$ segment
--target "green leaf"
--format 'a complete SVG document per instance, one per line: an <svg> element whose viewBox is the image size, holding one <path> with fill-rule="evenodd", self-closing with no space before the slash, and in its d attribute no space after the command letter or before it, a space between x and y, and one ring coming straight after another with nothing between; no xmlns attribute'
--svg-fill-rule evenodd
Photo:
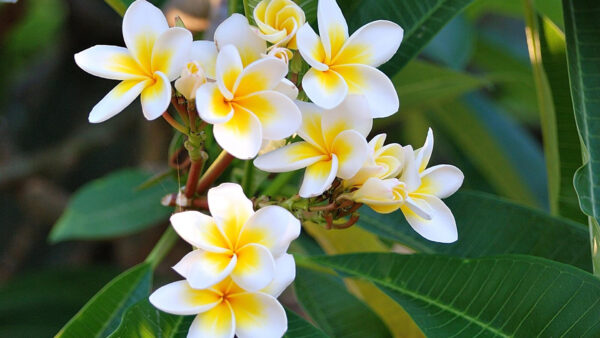
<svg viewBox="0 0 600 338"><path fill-rule="evenodd" d="M383 0L379 1L363 0L350 2L341 6L349 25L351 33L366 23L377 20L390 20L400 25L404 30L404 38L398 51L392 59L380 68L391 77L397 73L428 44L431 39L453 18L461 12L467 6L474 0L431 0L427 1L419 0Z"/></svg>
<svg viewBox="0 0 600 338"><path fill-rule="evenodd" d="M589 222L591 230L594 266L594 271L600 275L600 254L597 249L600 244L599 230L600 216L600 123L600 68L598 60L598 38L600 34L600 21L597 16L600 11L600 2L593 0L570 1L566 0L563 3L567 48L567 57L573 104L579 134L582 142L583 164L575 173L574 182L582 211L592 218Z"/></svg>
<svg viewBox="0 0 600 338"><path fill-rule="evenodd" d="M109 337L112 338L156 337L167 338L186 338L190 326L195 316L179 316L166 313L157 309L151 304L147 298L144 298L127 310L124 315L120 325Z"/></svg>
<svg viewBox="0 0 600 338"><path fill-rule="evenodd" d="M489 182L499 194L531 206L543 206L547 204L547 192L543 156L536 141L531 137L527 131L512 120L491 100L479 93L470 93L462 101L452 101L440 104L428 111L433 122L443 128L446 134L451 137L458 147Z"/></svg>
<svg viewBox="0 0 600 338"><path fill-rule="evenodd" d="M177 186L173 180L166 180L147 189L137 190L138 186L147 181L152 175L143 171L134 169L129 169L116 172L104 177L88 183L75 193L66 209L53 228L49 237L51 242L56 242L68 239L93 239L113 237L133 233L144 229L166 219L172 212L171 208L165 207L160 204L161 198L166 194L177 190Z"/></svg>
<svg viewBox="0 0 600 338"><path fill-rule="evenodd" d="M401 71L391 79L397 91L403 109L406 110L417 107L429 106L436 103L448 100L490 84L491 82L485 78L471 75L466 73L445 68L424 61L414 60L406 65Z"/></svg>
<svg viewBox="0 0 600 338"><path fill-rule="evenodd" d="M532 0L527 0L525 8L527 31L527 39L536 87L540 114L547 171L548 175L548 186L550 209L553 214L567 217L579 222L585 222L585 216L579 208L576 194L572 182L575 171L581 164L581 153L570 93L566 57L564 33L547 18L539 19L533 8Z"/></svg>
<svg viewBox="0 0 600 338"><path fill-rule="evenodd" d="M427 45L422 51L422 55L429 59L434 60L448 66L453 69L458 70L464 69L470 61L475 48L476 34L473 23L466 19L464 15L459 15L447 23L443 28Z"/></svg>
<svg viewBox="0 0 600 338"><path fill-rule="evenodd" d="M75 338L82 337L105 337L112 332L118 327L124 312L130 306L147 297L150 291L152 278L152 269L150 263L142 263L126 271L118 276L100 290L61 330L55 337L71 337Z"/></svg>
<svg viewBox="0 0 600 338"><path fill-rule="evenodd" d="M286 338L324 338L328 337L325 333L308 322L294 312L286 308L286 313L288 320L288 329L283 337Z"/></svg>
<svg viewBox="0 0 600 338"><path fill-rule="evenodd" d="M299 302L308 314L319 326L324 332L333 337L361 336L366 337L391 337L391 334L383 322L370 308L347 291L343 282L340 278L310 269L302 267L297 267L297 273L294 286Z"/></svg>
<svg viewBox="0 0 600 338"><path fill-rule="evenodd" d="M405 308L428 337L465 337L484 336L517 337L600 336L600 281L592 275L570 266L535 257L512 255L471 259L434 255L403 255L388 253L373 253L314 257L309 260L334 269L342 273L372 281Z"/></svg>
<svg viewBox="0 0 600 338"><path fill-rule="evenodd" d="M426 253L436 253L470 258L502 254L527 254L546 258L569 264L591 271L589 247L587 247L588 237L587 231L582 225L569 220L553 217L544 212L519 205L486 193L461 191L449 198L444 200L455 216L459 238L455 243L445 244L428 241L420 237L409 225L400 211L385 215L379 214L365 207L361 210L359 222L360 226L380 236L403 244L419 252Z"/></svg>
<svg viewBox="0 0 600 338"><path fill-rule="evenodd" d="M125 13L127 9L135 0L105 0L106 3L122 17ZM149 0L150 2L156 6L160 7L164 4L165 0Z"/></svg>
<svg viewBox="0 0 600 338"><path fill-rule="evenodd" d="M13 278L0 287L0 337L52 337L70 317L74 313L100 288L114 276L114 268L91 266L83 268L75 268L57 267L33 271Z"/></svg>

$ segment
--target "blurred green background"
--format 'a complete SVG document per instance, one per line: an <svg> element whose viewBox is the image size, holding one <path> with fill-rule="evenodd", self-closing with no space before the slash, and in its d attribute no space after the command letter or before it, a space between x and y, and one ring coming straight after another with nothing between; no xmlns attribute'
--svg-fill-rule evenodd
<svg viewBox="0 0 600 338"><path fill-rule="evenodd" d="M72 193L85 183L121 168L138 167L157 172L167 169L167 152L172 133L165 121L148 122L142 117L140 105L136 102L116 117L102 124L92 125L87 122L88 111L116 84L84 73L74 63L72 54L97 44L122 45L121 17L101 0L21 0L15 4L0 4L0 167L0 337L53 336L98 289L119 272L143 260L167 225L165 221L138 234L99 241L71 241L49 244L47 235L65 207ZM393 78L400 97L400 111L392 117L376 121L373 133L388 132L388 141L421 147L429 125L436 135L432 163L452 163L465 172L464 188L490 192L537 208L548 209L548 190L535 85L526 40L523 2L519 0L478 0L442 30L415 59ZM226 1L160 1L164 9L189 16L187 20L209 36L217 23L227 15ZM168 268L189 249L180 242L158 272L159 279L172 280L176 277ZM537 1L541 11L561 28L560 0ZM352 1L340 1L342 9L352 7ZM173 192L164 187L164 193Z"/></svg>

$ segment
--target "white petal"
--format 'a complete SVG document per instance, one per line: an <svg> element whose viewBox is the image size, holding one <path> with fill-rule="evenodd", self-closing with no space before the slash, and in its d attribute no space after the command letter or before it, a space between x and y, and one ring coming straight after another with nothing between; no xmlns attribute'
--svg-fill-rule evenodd
<svg viewBox="0 0 600 338"><path fill-rule="evenodd" d="M325 52L321 40L307 22L297 31L296 37L298 49L302 57L310 66L315 68L320 71L325 71L328 69L328 65L324 64L325 58Z"/></svg>
<svg viewBox="0 0 600 338"><path fill-rule="evenodd" d="M169 29L167 21L161 10L144 0L137 0L131 4L124 15L122 29L124 40L127 47L131 53L143 69L150 71L152 52L155 42L162 33Z"/></svg>
<svg viewBox="0 0 600 338"><path fill-rule="evenodd" d="M274 257L278 257L284 253L288 248L292 240L296 239L300 233L300 222L287 210L279 206L266 206L257 211L247 222L242 230L238 244L240 246L251 243L260 244L269 250Z"/></svg>
<svg viewBox="0 0 600 338"><path fill-rule="evenodd" d="M171 98L171 85L166 75L161 72L156 72L154 77L155 83L152 85L146 87L141 94L141 100L143 113L147 120L153 120L161 116L167 109L170 104Z"/></svg>
<svg viewBox="0 0 600 338"><path fill-rule="evenodd" d="M394 178L384 180L374 177L369 177L360 188L352 193L352 199L357 202L366 204L378 213L390 213L400 208L405 201L406 193L404 190L404 184Z"/></svg>
<svg viewBox="0 0 600 338"><path fill-rule="evenodd" d="M348 86L342 76L333 70L319 71L312 67L304 76L302 80L302 87L309 98L317 105L326 109L331 109L337 106L344 100L348 93Z"/></svg>
<svg viewBox="0 0 600 338"><path fill-rule="evenodd" d="M255 157L258 153L262 144L262 127L259 119L253 114L239 105L234 105L234 113L230 120L224 123L215 124L213 130L215 139L221 147L235 157L241 159L250 159Z"/></svg>
<svg viewBox="0 0 600 338"><path fill-rule="evenodd" d="M229 44L235 45L239 51L244 67L252 62L261 58L261 54L265 53L266 49L266 42L253 31L250 26L247 19L241 14L234 13L227 19L220 24L215 31L214 40L218 48L220 49Z"/></svg>
<svg viewBox="0 0 600 338"><path fill-rule="evenodd" d="M219 226L223 234L233 243L237 241L240 232L243 226L254 212L252 201L247 198L240 185L232 183L223 183L216 187L209 189L207 196L209 207L211 214Z"/></svg>
<svg viewBox="0 0 600 338"><path fill-rule="evenodd" d="M209 251L217 253L223 253L229 251L229 244L212 217L196 211L185 211L173 214L169 219L178 235L187 242L196 247Z"/></svg>
<svg viewBox="0 0 600 338"><path fill-rule="evenodd" d="M294 83L289 80L285 78L275 86L274 90L279 92L285 95L291 99L294 100L297 98L298 94L298 89L294 84Z"/></svg>
<svg viewBox="0 0 600 338"><path fill-rule="evenodd" d="M384 73L373 67L364 65L354 65L334 66L330 68L338 73L347 83L349 89L349 93L353 94L364 95L368 102L370 111L373 118L377 118L386 117L391 115L398 111L399 105L399 101L397 93L390 79Z"/></svg>
<svg viewBox="0 0 600 338"><path fill-rule="evenodd" d="M236 323L236 335L240 338L252 338L256 337L265 338L281 338L287 329L287 319L284 308L281 305L274 297L263 293L241 293L230 297L230 303L235 315Z"/></svg>
<svg viewBox="0 0 600 338"><path fill-rule="evenodd" d="M207 311L219 304L221 297L212 291L208 290L198 290L191 288L187 281L183 280L168 284L159 288L150 295L149 300L156 308L168 313L180 315L193 315Z"/></svg>
<svg viewBox="0 0 600 338"><path fill-rule="evenodd" d="M365 137L370 133L372 126L372 119L369 113L368 103L364 96L354 95L348 95L346 99L339 105L333 109L323 113L322 122L322 130L325 143L331 145L333 141L339 133L345 130L354 130Z"/></svg>
<svg viewBox="0 0 600 338"><path fill-rule="evenodd" d="M179 27L173 27L162 33L155 42L152 53L152 73L159 71L166 75L170 82L175 80L180 74L184 66L189 60L190 50L193 38L191 33L186 29Z"/></svg>
<svg viewBox="0 0 600 338"><path fill-rule="evenodd" d="M334 64L342 65L345 64L362 64L377 67L391 59L399 47L403 37L403 29L393 22L384 20L377 20L369 23L361 27L351 35L333 61Z"/></svg>
<svg viewBox="0 0 600 338"><path fill-rule="evenodd" d="M300 126L302 118L300 111L293 101L281 93L271 90L267 90L252 94L241 99L236 100L234 104L239 105L250 111L260 120L264 139L273 140L279 140L290 136L296 132Z"/></svg>
<svg viewBox="0 0 600 338"><path fill-rule="evenodd" d="M234 110L231 104L225 100L217 84L213 82L209 83L206 83L199 87L196 92L196 105L200 118L211 124L222 123L229 121L233 116Z"/></svg>
<svg viewBox="0 0 600 338"><path fill-rule="evenodd" d="M100 101L96 104L90 113L89 118L89 122L94 123L99 123L105 121L119 113L133 101L144 89L147 85L148 81L127 80L120 83L115 87Z"/></svg>
<svg viewBox="0 0 600 338"><path fill-rule="evenodd" d="M199 249L189 252L172 268L178 273L185 278L194 289L205 289L210 287L215 284L220 282L230 275L237 263L237 257L228 253L215 253Z"/></svg>
<svg viewBox="0 0 600 338"><path fill-rule="evenodd" d="M287 172L306 167L318 161L326 159L328 157L319 150L312 145L306 142L296 142L257 157L254 161L254 165L261 170L269 172Z"/></svg>
<svg viewBox="0 0 600 338"><path fill-rule="evenodd" d="M243 69L242 61L238 49L233 45L226 45L221 47L216 62L216 80L219 88L223 96L229 100L233 98L233 90L236 82Z"/></svg>
<svg viewBox="0 0 600 338"><path fill-rule="evenodd" d="M330 187L336 176L338 169L338 158L333 154L330 161L320 161L309 166L306 170L299 193L300 197L307 198L320 195Z"/></svg>
<svg viewBox="0 0 600 338"><path fill-rule="evenodd" d="M411 192L419 188L421 184L421 180L418 169L418 166L415 162L414 152L412 146L408 145L404 147L405 158L405 162L400 179L401 181L405 183L407 187L407 191Z"/></svg>
<svg viewBox="0 0 600 338"><path fill-rule="evenodd" d="M277 86L288 72L288 67L282 60L272 57L266 57L250 64L243 69L235 84L232 92L236 98L239 98L260 91L271 90Z"/></svg>
<svg viewBox="0 0 600 338"><path fill-rule="evenodd" d="M294 257L290 254L285 253L275 260L275 275L273 281L265 288L261 290L261 292L269 294L277 298L294 280L296 275L296 271Z"/></svg>
<svg viewBox="0 0 600 338"><path fill-rule="evenodd" d="M327 146L323 138L322 121L323 115L325 111L314 103L306 102L297 100L296 103L302 114L302 123L300 128L298 131L298 135L303 139L325 153L327 152Z"/></svg>
<svg viewBox="0 0 600 338"><path fill-rule="evenodd" d="M199 41L193 41L190 51L190 61L194 61L199 63L207 77L211 79L216 79L216 60L218 52L215 43L212 41L208 41L203 40Z"/></svg>
<svg viewBox="0 0 600 338"><path fill-rule="evenodd" d="M349 179L355 175L360 169L367 159L368 151L368 146L365 137L356 131L354 130L345 130L338 134L334 141L333 140L331 151L334 153L338 160L338 167L337 176L343 179Z"/></svg>
<svg viewBox="0 0 600 338"><path fill-rule="evenodd" d="M434 143L434 139L432 130L433 129L429 128L425 142L423 146L419 149L415 150L415 161L418 167L419 172L423 172L427 166L429 162L432 152Z"/></svg>
<svg viewBox="0 0 600 338"><path fill-rule="evenodd" d="M437 165L423 171L421 175L421 186L418 190L418 193L434 195L440 198L445 198L450 196L456 192L460 187L464 179L464 175L461 170L454 166L450 165Z"/></svg>
<svg viewBox="0 0 600 338"><path fill-rule="evenodd" d="M233 338L235 334L236 322L233 312L228 302L221 302L219 305L206 312L200 314L195 318L190 327L187 337L190 338Z"/></svg>
<svg viewBox="0 0 600 338"><path fill-rule="evenodd" d="M415 231L428 240L443 243L450 243L456 241L458 237L456 225L454 217L450 209L437 197L430 195L418 195L420 196L411 195L411 199L418 206L423 209L428 209L430 220L425 219L414 212L415 210L408 203L401 207L401 208L408 222Z"/></svg>
<svg viewBox="0 0 600 338"><path fill-rule="evenodd" d="M346 21L340 9L335 0L318 0L317 17L319 30L324 49L325 50L326 60L331 60L340 50L348 37L348 29Z"/></svg>
<svg viewBox="0 0 600 338"><path fill-rule="evenodd" d="M85 71L93 75L107 79L122 80L140 80L147 79L148 75L137 63L126 48L114 46L97 45L78 53L74 56L76 64Z"/></svg>
<svg viewBox="0 0 600 338"><path fill-rule="evenodd" d="M263 246L258 244L250 243L242 247L236 251L237 258L237 262L235 267L231 273L231 277L236 284L248 291L257 291L267 286L273 279L275 266L273 257L269 250Z"/></svg>

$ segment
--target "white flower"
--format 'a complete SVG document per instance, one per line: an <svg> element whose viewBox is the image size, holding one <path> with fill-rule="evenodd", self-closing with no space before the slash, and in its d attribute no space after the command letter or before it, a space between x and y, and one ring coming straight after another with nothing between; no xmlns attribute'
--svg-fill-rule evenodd
<svg viewBox="0 0 600 338"><path fill-rule="evenodd" d="M346 100L333 110L325 111L313 104L302 102L297 102L302 112L302 125L297 134L305 141L293 143L261 156L254 161L255 166L262 170L270 172L284 172L307 167L299 195L306 198L319 195L329 188L336 176L346 180L356 174L366 160L368 148L365 136L370 132L372 125L372 120L368 113L367 101L361 96L349 96Z"/></svg>
<svg viewBox="0 0 600 338"><path fill-rule="evenodd" d="M192 41L192 34L185 29L177 27L169 28L163 13L157 8L144 0L136 0L127 10L123 19L123 36L127 48L103 45L97 45L74 55L78 66L89 73L104 78L122 81L103 98L92 110L89 116L89 121L93 123L103 122L119 113L141 94L141 99L143 114L149 121L155 119L162 115L169 105L171 97L171 81L178 77L182 68L188 60Z"/></svg>
<svg viewBox="0 0 600 338"><path fill-rule="evenodd" d="M185 256L174 268L180 274L185 277L193 288L204 289L231 276L237 285L248 291L256 291L267 287L278 273L275 269L275 261L284 255L291 241L300 234L300 222L286 210L278 206L267 206L254 213L251 200L247 199L239 185L231 183L224 183L217 187L210 189L208 193L208 204L212 217L196 211L188 211L174 214L171 218L171 223L178 234L189 243L198 248Z"/></svg>
<svg viewBox="0 0 600 338"><path fill-rule="evenodd" d="M302 9L294 2L290 0L263 0L256 5L253 13L254 19L259 29L259 35L264 39L277 46L286 46L291 49L297 49L296 36L297 31L305 22L305 15Z"/></svg>
<svg viewBox="0 0 600 338"><path fill-rule="evenodd" d="M279 59L283 61L284 63L289 64L289 60L292 58L293 54L289 49L280 47L276 47L274 48L270 48L272 49L268 52L267 56L271 56Z"/></svg>
<svg viewBox="0 0 600 338"><path fill-rule="evenodd" d="M279 295L265 290L254 292L249 292L239 287L229 278L228 278L207 289L194 289L184 280L165 285L154 292L149 299L154 306L165 312L180 315L197 315L189 328L187 337L233 338L235 334L240 338L254 337L269 338L277 338L282 336L287 329L287 319L285 311L276 298ZM295 268L293 257L287 254L278 261L278 271L289 271ZM292 280L280 280L286 286L290 284Z"/></svg>
<svg viewBox="0 0 600 338"><path fill-rule="evenodd" d="M405 147L406 161L400 179L406 186L407 197L401 209L408 222L415 231L425 238L432 241L447 243L456 241L458 237L455 220L451 211L441 199L448 197L458 190L462 184L464 177L463 173L456 167L449 165L437 165L426 169L433 149L433 132L429 129L426 141L423 147L413 152L411 145Z"/></svg>
<svg viewBox="0 0 600 338"><path fill-rule="evenodd" d="M372 208L376 212L385 214L395 211L401 207L407 198L406 185L396 178L385 179L381 179L377 177L370 177L360 187L360 188L347 195L348 197L356 202L365 204Z"/></svg>
<svg viewBox="0 0 600 338"><path fill-rule="evenodd" d="M191 100L195 99L196 90L203 84L206 83L206 77L204 71L198 62L192 61L187 64L182 71L180 78L175 81L175 87L179 93L181 93L187 100Z"/></svg>
<svg viewBox="0 0 600 338"><path fill-rule="evenodd" d="M384 145L386 134L379 134L368 143L369 149L367 160L356 175L350 179L344 181L344 186L349 187L354 186L359 187L365 183L369 178L374 177L378 178L382 180L396 177L401 172L404 161L404 150L401 145L395 143Z"/></svg>
<svg viewBox="0 0 600 338"><path fill-rule="evenodd" d="M285 138L296 132L301 122L301 114L294 102L289 98L275 89L287 73L287 66L281 60L269 57L258 60L244 66L241 58L236 47L232 45L225 45L219 52L216 65L216 83L206 83L196 91L196 105L199 115L204 121L214 124L214 136L219 145L225 150L234 156L241 159L248 159L256 156L261 146L263 139L274 140Z"/></svg>
<svg viewBox="0 0 600 338"><path fill-rule="evenodd" d="M371 113L374 118L390 116L398 110L399 104L397 94L389 78L375 67L387 62L395 53L401 42L403 35L403 29L393 22L381 20L369 23L360 28L349 37L347 24L335 0L319 0L318 4L317 15L320 38L307 23L297 33L297 39L298 49L304 59L312 67L303 77L302 86L309 98L316 104L329 110L341 103L348 94L361 94L366 96L369 104Z"/></svg>

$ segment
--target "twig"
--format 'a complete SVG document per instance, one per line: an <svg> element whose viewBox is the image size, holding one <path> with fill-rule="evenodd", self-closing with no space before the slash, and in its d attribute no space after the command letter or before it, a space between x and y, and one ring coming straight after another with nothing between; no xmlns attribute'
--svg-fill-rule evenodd
<svg viewBox="0 0 600 338"><path fill-rule="evenodd" d="M233 161L234 157L230 154L224 150L220 154L210 166L200 180L197 185L196 192L200 195L207 191L210 187L218 178L222 173L229 165Z"/></svg>

